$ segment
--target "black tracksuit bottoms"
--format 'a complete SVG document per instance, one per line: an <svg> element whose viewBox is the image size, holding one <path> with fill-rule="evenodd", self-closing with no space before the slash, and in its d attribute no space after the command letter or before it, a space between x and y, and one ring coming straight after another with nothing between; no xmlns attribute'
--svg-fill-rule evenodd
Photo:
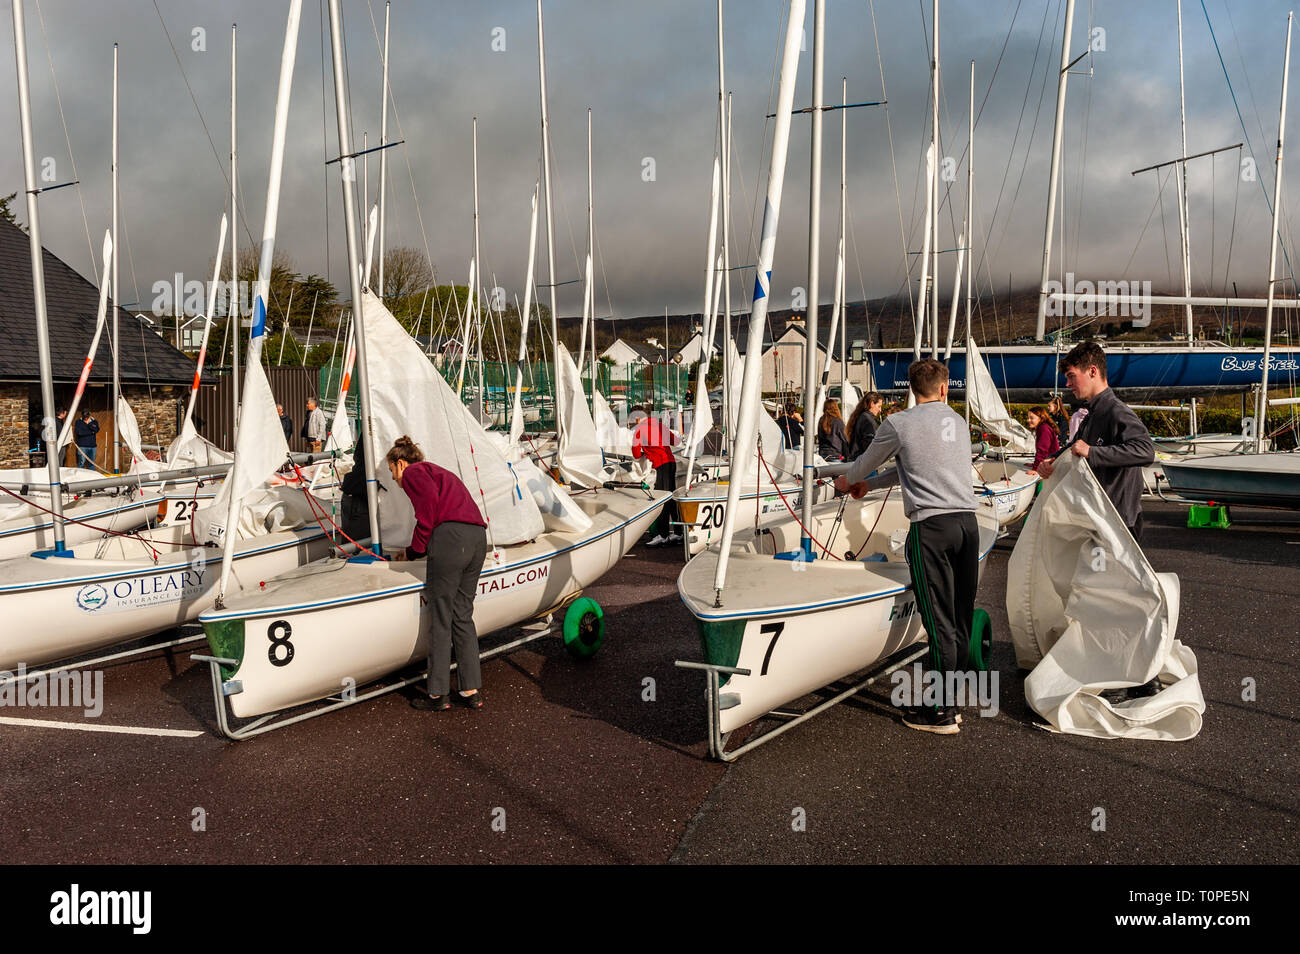
<svg viewBox="0 0 1300 954"><path fill-rule="evenodd" d="M665 504L651 529L654 534L665 537L672 533L679 532L677 527L673 526L674 522L679 521L676 499L670 498ZM672 494L676 489L676 476L677 466L675 460L663 464L655 469L655 490L665 490Z"/></svg>
<svg viewBox="0 0 1300 954"><path fill-rule="evenodd" d="M940 672L969 670L969 653L975 598L978 585L979 535L975 514L971 510L940 514L912 523L907 539L907 559L918 611L929 637L929 668Z"/></svg>
<svg viewBox="0 0 1300 954"><path fill-rule="evenodd" d="M466 523L448 522L436 526L428 541L426 578L422 594L428 612L422 618L428 650L428 693L432 696L448 695L450 691L450 669L453 644L458 668L457 684L460 691L481 688L481 680L478 638L473 618L474 602L486 553L486 532L484 527Z"/></svg>

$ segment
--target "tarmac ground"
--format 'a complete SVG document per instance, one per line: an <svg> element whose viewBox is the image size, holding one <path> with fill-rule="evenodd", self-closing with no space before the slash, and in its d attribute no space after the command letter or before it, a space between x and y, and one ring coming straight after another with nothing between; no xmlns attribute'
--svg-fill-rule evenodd
<svg viewBox="0 0 1300 954"><path fill-rule="evenodd" d="M1006 570L1014 536L997 544L986 565L978 602L993 618L1001 707L992 719L967 715L959 736L938 737L909 730L897 722L884 688L861 693L726 766L706 756L703 676L674 667L674 660L700 658L695 626L676 595L680 550L637 547L588 593L606 610L607 642L592 660L571 659L557 639L545 639L484 663L485 708L421 713L398 692L243 742L228 742L217 733L208 669L188 657L202 642L104 668L104 711L91 720L78 709L0 708L0 832L12 863L661 863L1293 863L1300 860L1295 736L1300 714L1300 513L1233 507L1231 529L1187 530L1183 506L1147 503L1144 548L1154 568L1178 573L1183 591L1178 637L1195 651L1207 707L1200 736L1186 743L1105 741L1053 734L1034 726L1006 630Z"/></svg>

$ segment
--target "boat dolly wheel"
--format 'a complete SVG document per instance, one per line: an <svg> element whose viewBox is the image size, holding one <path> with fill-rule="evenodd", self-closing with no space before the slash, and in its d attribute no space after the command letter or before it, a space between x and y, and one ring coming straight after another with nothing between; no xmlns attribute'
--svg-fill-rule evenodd
<svg viewBox="0 0 1300 954"><path fill-rule="evenodd" d="M978 608L974 610L969 647L969 659L973 668L979 671L986 671L990 669L992 664L992 628L990 616L985 610Z"/></svg>
<svg viewBox="0 0 1300 954"><path fill-rule="evenodd" d="M563 625L563 643L568 652L578 658L589 658L597 652L603 643L605 632L605 626L603 610L595 600L587 597L581 597L570 604L565 613Z"/></svg>

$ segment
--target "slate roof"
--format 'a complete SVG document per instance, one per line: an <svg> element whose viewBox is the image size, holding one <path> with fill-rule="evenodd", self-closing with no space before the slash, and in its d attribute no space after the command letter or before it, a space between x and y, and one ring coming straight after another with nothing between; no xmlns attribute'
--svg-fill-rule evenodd
<svg viewBox="0 0 1300 954"><path fill-rule="evenodd" d="M37 382L40 376L33 300L29 236L13 224L0 218L0 382ZM97 287L45 248L43 257L53 376L56 383L76 383L94 332L99 294ZM124 309L119 309L120 380L124 383L191 385L196 364ZM95 383L110 383L112 370L110 313L89 380ZM205 375L205 384L216 382Z"/></svg>

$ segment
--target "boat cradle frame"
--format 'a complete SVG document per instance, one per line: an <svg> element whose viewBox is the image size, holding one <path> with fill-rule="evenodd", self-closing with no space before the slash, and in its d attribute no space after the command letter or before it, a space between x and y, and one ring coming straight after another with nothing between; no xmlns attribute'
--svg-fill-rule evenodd
<svg viewBox="0 0 1300 954"><path fill-rule="evenodd" d="M191 660L209 664L217 724L221 734L231 741L241 741L311 719L391 693L426 680L428 672L427 667L415 675L404 677L355 694L347 692L330 696L315 703L303 704L312 708L288 715L302 705L257 716L242 726L233 725L233 714L228 711L226 697L237 692L237 688L228 692L220 671L220 665L239 665L237 660L197 653L190 656ZM526 634L480 653L480 663L551 635L554 630L555 614L582 595L579 593L544 615L518 627ZM451 665L452 672L459 667L454 660ZM238 687L238 679L228 684Z"/></svg>
<svg viewBox="0 0 1300 954"><path fill-rule="evenodd" d="M675 667L703 671L705 678L707 731L710 757L728 763L735 761L746 753L774 739L785 732L855 695L881 678L916 661L927 654L928 649L924 641L903 648L865 671L867 676L807 710L797 711L781 708L773 709L744 725L752 725L766 719L782 720L780 724L748 740L734 750L728 751L725 746L732 733L723 733L720 729L721 697L719 675L752 675L752 670L715 664L681 660L675 660Z"/></svg>

